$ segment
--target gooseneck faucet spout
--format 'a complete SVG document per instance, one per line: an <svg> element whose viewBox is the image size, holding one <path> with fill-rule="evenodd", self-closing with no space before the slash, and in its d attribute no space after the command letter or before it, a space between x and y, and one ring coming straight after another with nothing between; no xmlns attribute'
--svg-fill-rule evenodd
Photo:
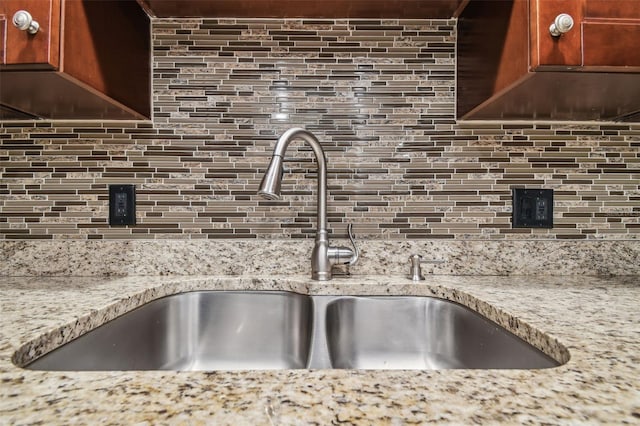
<svg viewBox="0 0 640 426"><path fill-rule="evenodd" d="M317 191L317 229L314 248L312 254L311 264L312 268L312 279L321 281L330 280L332 276L332 266L336 264L348 264L352 265L358 260L359 252L355 244L353 250L345 247L330 247L329 243L327 225L327 164L324 152L319 141L312 133L301 128L291 128L281 135L276 143L270 163L264 175L257 194L268 199L276 200L280 198L281 185L283 174L283 164L286 151L290 143L296 139L300 139L307 143L312 149L316 159L318 184ZM350 240L354 243L352 233L349 225L349 232Z"/></svg>

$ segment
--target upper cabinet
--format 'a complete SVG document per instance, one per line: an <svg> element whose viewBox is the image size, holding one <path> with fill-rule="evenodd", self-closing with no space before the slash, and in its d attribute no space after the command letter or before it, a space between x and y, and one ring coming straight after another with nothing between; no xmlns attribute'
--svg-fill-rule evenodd
<svg viewBox="0 0 640 426"><path fill-rule="evenodd" d="M2 36L4 37L1 64L24 68L28 67L34 69L55 69L59 67L60 51L60 6L60 0L4 0L0 6L0 17L3 21ZM16 25L27 26L23 30Z"/></svg>
<svg viewBox="0 0 640 426"><path fill-rule="evenodd" d="M57 119L148 119L151 113L150 78L150 19L135 0L1 0L0 5L0 105L0 118L12 119L27 116Z"/></svg>
<svg viewBox="0 0 640 426"><path fill-rule="evenodd" d="M577 120L624 120L640 110L640 51L637 47L640 37L640 0L510 0L497 2L493 0L471 0L458 19L458 117L466 119L544 119Z"/></svg>
<svg viewBox="0 0 640 426"><path fill-rule="evenodd" d="M452 18L459 5L466 0L207 0L137 0L152 16L161 17L226 17L249 18L385 18L391 19L410 18L416 19L423 18Z"/></svg>
<svg viewBox="0 0 640 426"><path fill-rule="evenodd" d="M540 67L557 65L566 66L568 70L574 67L640 67L640 50L636 47L640 39L640 2L636 0L579 0L575 1L547 0L531 1L531 16L532 24L530 34L532 42L531 51L531 61L534 69L543 69ZM563 28L558 29L559 36L551 36L549 28L560 15L559 25L574 23L571 27L567 26L565 33L560 33ZM624 70L611 69L612 72Z"/></svg>
<svg viewBox="0 0 640 426"><path fill-rule="evenodd" d="M606 0L590 0L585 3L582 28L583 40L581 45L583 49L583 66L640 67L640 49L637 48L640 41L640 3L636 0L618 0L613 2Z"/></svg>

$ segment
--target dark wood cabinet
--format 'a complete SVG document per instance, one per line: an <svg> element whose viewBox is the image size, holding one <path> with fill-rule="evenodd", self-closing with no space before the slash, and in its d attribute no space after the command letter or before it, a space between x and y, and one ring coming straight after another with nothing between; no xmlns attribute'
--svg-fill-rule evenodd
<svg viewBox="0 0 640 426"><path fill-rule="evenodd" d="M34 69L57 69L59 65L60 43L60 0L3 0L0 6L0 15L4 16L3 47L2 64L18 67L28 67ZM33 35L24 30L20 30L12 24L13 13L19 10L28 10L40 26L38 33Z"/></svg>
<svg viewBox="0 0 640 426"><path fill-rule="evenodd" d="M458 25L458 97L457 110L459 119L546 119L579 120L619 120L640 111L640 51L637 47L640 37L640 1L634 0L471 0L461 14ZM562 12L573 17L574 27L560 36L552 36L548 28Z"/></svg>
<svg viewBox="0 0 640 426"><path fill-rule="evenodd" d="M0 27L5 27L2 33L2 63L0 67L0 102L4 107L0 109L0 118L13 118L22 113L37 117L57 119L145 119L150 117L151 110L150 87L151 72L150 55L150 19L135 0L1 0L0 5ZM20 10L27 10L40 26L34 35L13 25L13 15Z"/></svg>
<svg viewBox="0 0 640 426"><path fill-rule="evenodd" d="M583 18L583 66L592 66L640 67L640 50L638 46L640 39L640 3L636 0L617 0L613 2L609 0L586 0Z"/></svg>
<svg viewBox="0 0 640 426"><path fill-rule="evenodd" d="M587 67L640 67L640 51L637 47L640 37L640 3L636 0L539 0L530 2L532 24L530 30L532 67L536 70L540 67L557 65ZM548 27L560 13L567 13L574 18L574 28L560 37L550 37Z"/></svg>

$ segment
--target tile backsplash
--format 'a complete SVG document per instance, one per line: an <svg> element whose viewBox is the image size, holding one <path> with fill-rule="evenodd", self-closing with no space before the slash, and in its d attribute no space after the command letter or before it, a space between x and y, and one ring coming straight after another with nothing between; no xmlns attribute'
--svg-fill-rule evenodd
<svg viewBox="0 0 640 426"><path fill-rule="evenodd" d="M151 122L20 121L0 123L0 239L169 239L314 237L315 227L315 166L310 149L297 142L290 148L281 201L265 201L255 194L277 136L290 127L303 127L315 133L325 148L329 169L329 226L340 237L351 222L360 237L387 240L409 239L498 240L545 239L637 240L640 235L640 124L623 123L463 122L455 121L455 20L398 20L160 19L153 22L153 118ZM555 189L554 227L550 229L511 228L511 191L514 187ZM108 227L108 185L115 183L137 185L137 225L133 227Z"/></svg>

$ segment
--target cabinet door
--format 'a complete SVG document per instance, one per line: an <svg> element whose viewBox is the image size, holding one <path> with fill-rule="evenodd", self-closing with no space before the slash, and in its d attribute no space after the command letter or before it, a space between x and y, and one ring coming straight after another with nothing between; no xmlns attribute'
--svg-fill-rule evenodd
<svg viewBox="0 0 640 426"><path fill-rule="evenodd" d="M0 27L4 25L2 44L3 68L14 69L57 69L59 65L60 47L60 19L61 13L60 0L1 0L0 5L0 14L4 19L0 18ZM14 26L12 20L15 13L20 10L24 10L30 13L34 20L38 22L40 28L36 34L31 34Z"/></svg>
<svg viewBox="0 0 640 426"><path fill-rule="evenodd" d="M550 66L570 68L581 67L601 68L606 67L640 67L640 51L637 46L640 39L640 0L530 0L531 40L531 64L533 69ZM548 29L558 15L563 13L571 15L574 21L573 28L561 36L553 37Z"/></svg>
<svg viewBox="0 0 640 426"><path fill-rule="evenodd" d="M582 28L583 36L583 66L592 66L640 67L640 50L637 45L640 41L640 0L585 0Z"/></svg>
<svg viewBox="0 0 640 426"><path fill-rule="evenodd" d="M581 66L582 62L580 22L582 18L583 0L530 0L530 15L531 65L534 70L540 66ZM568 32L559 37L554 37L549 33L549 28L557 16L563 13L571 15L574 20L574 27Z"/></svg>

